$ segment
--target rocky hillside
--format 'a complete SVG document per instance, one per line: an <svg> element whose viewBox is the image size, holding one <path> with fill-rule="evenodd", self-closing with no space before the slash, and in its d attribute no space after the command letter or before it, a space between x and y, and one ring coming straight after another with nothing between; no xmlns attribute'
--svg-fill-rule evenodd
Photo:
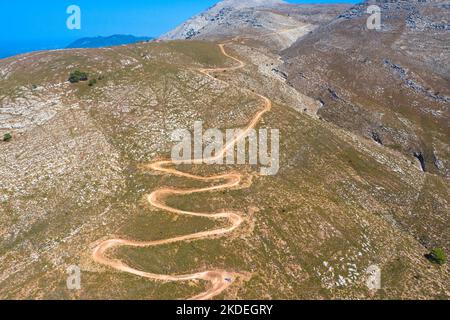
<svg viewBox="0 0 450 320"><path fill-rule="evenodd" d="M450 299L448 263L432 261L429 255L434 248L450 254L450 183L444 176L448 170L448 65L446 4L401 2L382 4L386 15L381 32L365 31L364 6L356 6L285 51L286 64L272 46L263 41L232 39L221 50L216 42L193 40L149 42L117 47L36 52L0 60L0 178L0 299L182 299L201 294L210 283L200 280L174 282L146 279L99 264L93 258L94 248L107 239L118 238L139 242L156 241L228 227L228 220L176 214L149 204L148 195L159 188L185 189L215 187L218 181L197 181L150 170L148 164L171 156L173 130L192 129L195 121L203 121L205 128L243 128L262 108L261 94L272 101L272 109L262 117L259 127L280 130L280 170L275 176L261 176L258 165L177 165L180 171L206 177L236 171L244 177L238 187L191 194L167 195L166 205L180 210L200 212L242 212L242 224L232 232L195 241L179 241L151 247L122 246L109 251L107 256L144 272L166 275L182 275L214 270L229 270L237 273L219 299ZM382 283L379 291L367 288L367 272L373 265L381 270ZM81 290L67 290L69 266L78 266L81 271ZM321 11L311 5L306 23L319 24ZM276 8L262 9L277 14L290 7L294 15L298 7L281 4ZM210 75L204 69L220 69ZM237 66L240 60L243 68L223 69Z"/></svg>
<svg viewBox="0 0 450 320"><path fill-rule="evenodd" d="M290 84L302 92L321 101L323 106L319 112L321 117L338 125L375 141L379 144L400 151L411 158L415 158L422 170L448 177L450 176L450 146L449 142L450 130L450 56L447 51L450 40L450 25L448 19L450 12L450 1L370 1L366 3L355 6L324 26L300 40L290 48L284 51L284 70L288 75ZM366 29L366 21L369 16L366 12L369 3L377 3L381 8L382 26L380 31Z"/></svg>
<svg viewBox="0 0 450 320"><path fill-rule="evenodd" d="M206 128L241 128L262 106L250 90L266 95L274 102L273 110L264 117L261 127L281 129L280 170L276 176L260 177L256 166L184 166L182 170L206 176L232 170L241 171L249 185L245 188L169 198L168 203L174 207L202 212L215 212L227 209L243 212L244 224L229 236L169 244L152 248L123 247L108 254L140 270L162 274L183 274L216 269L235 270L242 274L220 298L230 299L449 298L450 291L446 266L434 265L424 257L432 248L441 247L448 251L449 186L437 177L421 172L409 158L304 112L314 103L289 87L284 78L270 72L271 66L280 60L269 48L234 42L227 45L227 51L248 63L242 70L217 74L222 83L196 69L233 66L236 62L224 56L215 43L193 41L144 43L112 48L39 52L0 61L0 134L10 133L12 138L0 144L0 299L177 299L189 297L204 291L207 283L193 280L179 283L145 280L104 267L92 261L92 251L99 242L115 235L127 239L154 240L219 228L227 222L177 215L151 208L144 199L149 192L162 187L193 188L192 181L148 172L143 165L170 155L172 130L192 127L194 122L202 119ZM382 271L383 287L375 294L365 284L367 268L375 263ZM71 291L66 288L67 268L72 265L80 266L82 274L81 290ZM73 70L86 72L90 80L73 83L66 81Z"/></svg>
<svg viewBox="0 0 450 320"><path fill-rule="evenodd" d="M162 36L161 39L169 40L178 39L201 39L214 40L237 36L255 39L264 42L268 45L280 49L287 48L297 40L321 24L330 20L350 6L346 5L295 5L287 4L283 1L273 0L246 0L242 1L230 0L224 0L204 12L192 18L168 33Z"/></svg>
<svg viewBox="0 0 450 320"><path fill-rule="evenodd" d="M256 0L248 0L244 1L234 0L225 0L218 3L204 12L198 15L193 17L168 33L162 36L162 39L189 39L201 34L203 29L210 26L213 23L215 28L222 22L227 19L231 12L233 12L248 8L255 7L278 5L284 2L283 1L271 0L260 1Z"/></svg>

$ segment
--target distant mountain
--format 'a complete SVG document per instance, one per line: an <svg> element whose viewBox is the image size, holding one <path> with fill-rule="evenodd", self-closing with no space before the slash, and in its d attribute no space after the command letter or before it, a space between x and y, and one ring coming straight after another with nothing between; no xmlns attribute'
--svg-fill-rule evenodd
<svg viewBox="0 0 450 320"><path fill-rule="evenodd" d="M153 37L136 37L132 35L111 35L113 36L104 37L100 36L96 37L88 37L79 39L70 44L67 48L69 49L76 48L94 48L114 46L129 44L135 43L137 42L153 40Z"/></svg>

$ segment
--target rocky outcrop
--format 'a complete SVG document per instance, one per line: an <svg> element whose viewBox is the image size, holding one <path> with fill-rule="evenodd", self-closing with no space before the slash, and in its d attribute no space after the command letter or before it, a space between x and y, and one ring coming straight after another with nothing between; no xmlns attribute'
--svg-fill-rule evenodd
<svg viewBox="0 0 450 320"><path fill-rule="evenodd" d="M220 2L199 15L195 16L161 37L162 40L193 39L215 40L239 36L253 39L264 43L268 46L277 50L285 49L323 23L328 22L341 12L349 7L348 5L297 5L287 4L282 1L274 0L250 0L244 1L226 0Z"/></svg>
<svg viewBox="0 0 450 320"><path fill-rule="evenodd" d="M284 3L284 1L276 0L247 0L243 1L231 0L225 0L218 3L204 12L198 15L193 17L176 28L162 36L161 39L173 40L178 39L190 39L201 34L207 26L213 25L218 26L229 18L231 14L246 8L263 7L269 7L279 5ZM227 21L231 24L233 21Z"/></svg>

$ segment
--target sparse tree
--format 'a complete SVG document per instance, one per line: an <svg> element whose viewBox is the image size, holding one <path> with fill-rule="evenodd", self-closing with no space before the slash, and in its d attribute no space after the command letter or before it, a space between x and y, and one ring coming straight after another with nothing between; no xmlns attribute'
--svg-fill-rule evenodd
<svg viewBox="0 0 450 320"><path fill-rule="evenodd" d="M71 83L77 83L81 81L87 81L88 79L88 75L86 72L78 71L80 70L76 70L70 74L68 81Z"/></svg>
<svg viewBox="0 0 450 320"><path fill-rule="evenodd" d="M433 263L440 265L444 265L447 261L447 258L445 253L443 249L441 248L435 248L427 255L427 259Z"/></svg>

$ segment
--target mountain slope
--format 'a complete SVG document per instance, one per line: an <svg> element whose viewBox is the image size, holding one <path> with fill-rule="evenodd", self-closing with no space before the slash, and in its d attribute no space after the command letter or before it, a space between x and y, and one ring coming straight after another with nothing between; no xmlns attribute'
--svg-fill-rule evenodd
<svg viewBox="0 0 450 320"><path fill-rule="evenodd" d="M202 281L169 282L148 280L100 265L91 257L95 247L113 237L143 241L153 241L227 227L226 221L177 215L148 205L146 198L152 191L167 187L178 189L209 187L210 183L157 174L145 168L147 163L170 157L172 145L171 132L176 129L192 128L195 121L203 120L205 128L233 128L245 126L261 109L261 102L252 91L263 94L273 100L273 109L262 118L261 127L281 129L279 175L262 177L255 166L177 166L178 170L206 177L232 171L239 172L244 177L245 187L206 193L172 196L165 199L169 207L196 212L242 212L243 221L240 228L226 236L145 248L122 247L107 254L136 269L163 275L191 274L209 270L234 270L238 275L219 298L235 299L418 298L449 298L450 292L446 267L433 266L424 256L430 251L418 240L423 234L433 234L435 243L447 243L448 185L422 172L404 156L303 112L311 100L294 94L284 80L263 70L278 60L269 48L255 47L236 41L225 44L226 52L246 62L244 69L217 73L217 80L197 70L204 68L234 67L238 63L223 54L217 44L197 41L159 42L109 48L35 53L0 61L0 133L12 132L13 140L0 143L0 253L0 297L6 299L21 298L44 299L178 299L194 296L206 291L209 283ZM369 291L365 284L367 268L375 263L382 270L383 288L377 292ZM67 266L81 266L82 288L78 291L66 290ZM69 84L67 75L73 68L85 71L98 82L92 87L87 83ZM429 219L436 212L442 212L441 220ZM423 219L414 219L410 212L423 214ZM396 222L399 215L410 219ZM296 103L303 108L292 108Z"/></svg>
<svg viewBox="0 0 450 320"><path fill-rule="evenodd" d="M217 25L228 17L233 12L241 10L240 9L265 6L271 6L283 3L285 1L269 0L246 0L242 1L236 0L225 0L219 2L215 5L199 15L193 17L173 30L162 36L162 39L189 39L199 35L203 29L211 24Z"/></svg>
<svg viewBox="0 0 450 320"><path fill-rule="evenodd" d="M161 37L163 40L186 39L201 39L216 40L239 35L264 42L269 46L280 49L288 47L300 37L305 35L322 23L331 19L350 6L344 5L291 5L281 1L248 1L224 0L204 12L190 19L181 25Z"/></svg>
<svg viewBox="0 0 450 320"><path fill-rule="evenodd" d="M446 1L370 1L381 6L382 12L382 31L368 30L366 26L368 3L356 6L339 17L300 40L290 48L284 51L283 58L285 62L283 71L288 74L289 83L301 92L323 102L323 108L319 111L320 117L393 149L399 150L412 159L416 159L418 166L425 171L450 177L450 146L448 138L450 134L450 88L448 43L450 43L450 29L447 19L450 12L450 3Z"/></svg>
<svg viewBox="0 0 450 320"><path fill-rule="evenodd" d="M0 143L0 299L184 299L216 290L209 280L227 288L216 299L449 299L448 265L432 264L425 256L436 246L449 253L450 183L443 176L422 171L412 155L387 144L385 135L362 136L361 131L343 124L359 125L360 117L392 120L379 129L402 123L404 130L424 130L445 151L447 140L439 121L430 121L425 112L396 114L390 107L389 95L399 92L407 107L417 99L420 111L429 109L433 117L446 116L431 99L446 96L446 59L445 42L438 41L445 34L439 24L445 7L427 3L411 19L427 29L427 37L415 30L405 39L401 33L364 34L364 8L357 7L312 33L285 52L286 70L281 70L282 60L272 44L285 33L281 25L267 42L258 38L261 32L239 34L239 38L217 42L193 40L140 43L117 47L32 53L0 60L0 137L9 132L13 138ZM203 121L204 129L217 128L222 130L244 127L264 111L257 128L280 129L280 170L275 176L261 176L258 165L173 165L155 170L154 164L170 158L173 145L172 132L182 129L192 131L195 121ZM78 266L81 270L81 290L67 289L67 267ZM381 272L381 290L367 288L368 270L375 265ZM398 23L403 11L390 10L384 26L410 30ZM74 70L86 71L91 81L72 84L67 80ZM321 26L321 9L311 5L307 21ZM294 12L305 7L280 5L269 12ZM413 44L399 54L394 40ZM431 83L429 96L416 84ZM111 245L115 247L103 256L96 253ZM401 2L391 8L415 6ZM385 89L387 99L373 88ZM380 63L380 52L390 54ZM117 246L116 238L129 245ZM422 17L435 17L432 24ZM432 92L442 85L442 93ZM220 176L224 179L199 178ZM340 107L349 109L339 114Z"/></svg>

